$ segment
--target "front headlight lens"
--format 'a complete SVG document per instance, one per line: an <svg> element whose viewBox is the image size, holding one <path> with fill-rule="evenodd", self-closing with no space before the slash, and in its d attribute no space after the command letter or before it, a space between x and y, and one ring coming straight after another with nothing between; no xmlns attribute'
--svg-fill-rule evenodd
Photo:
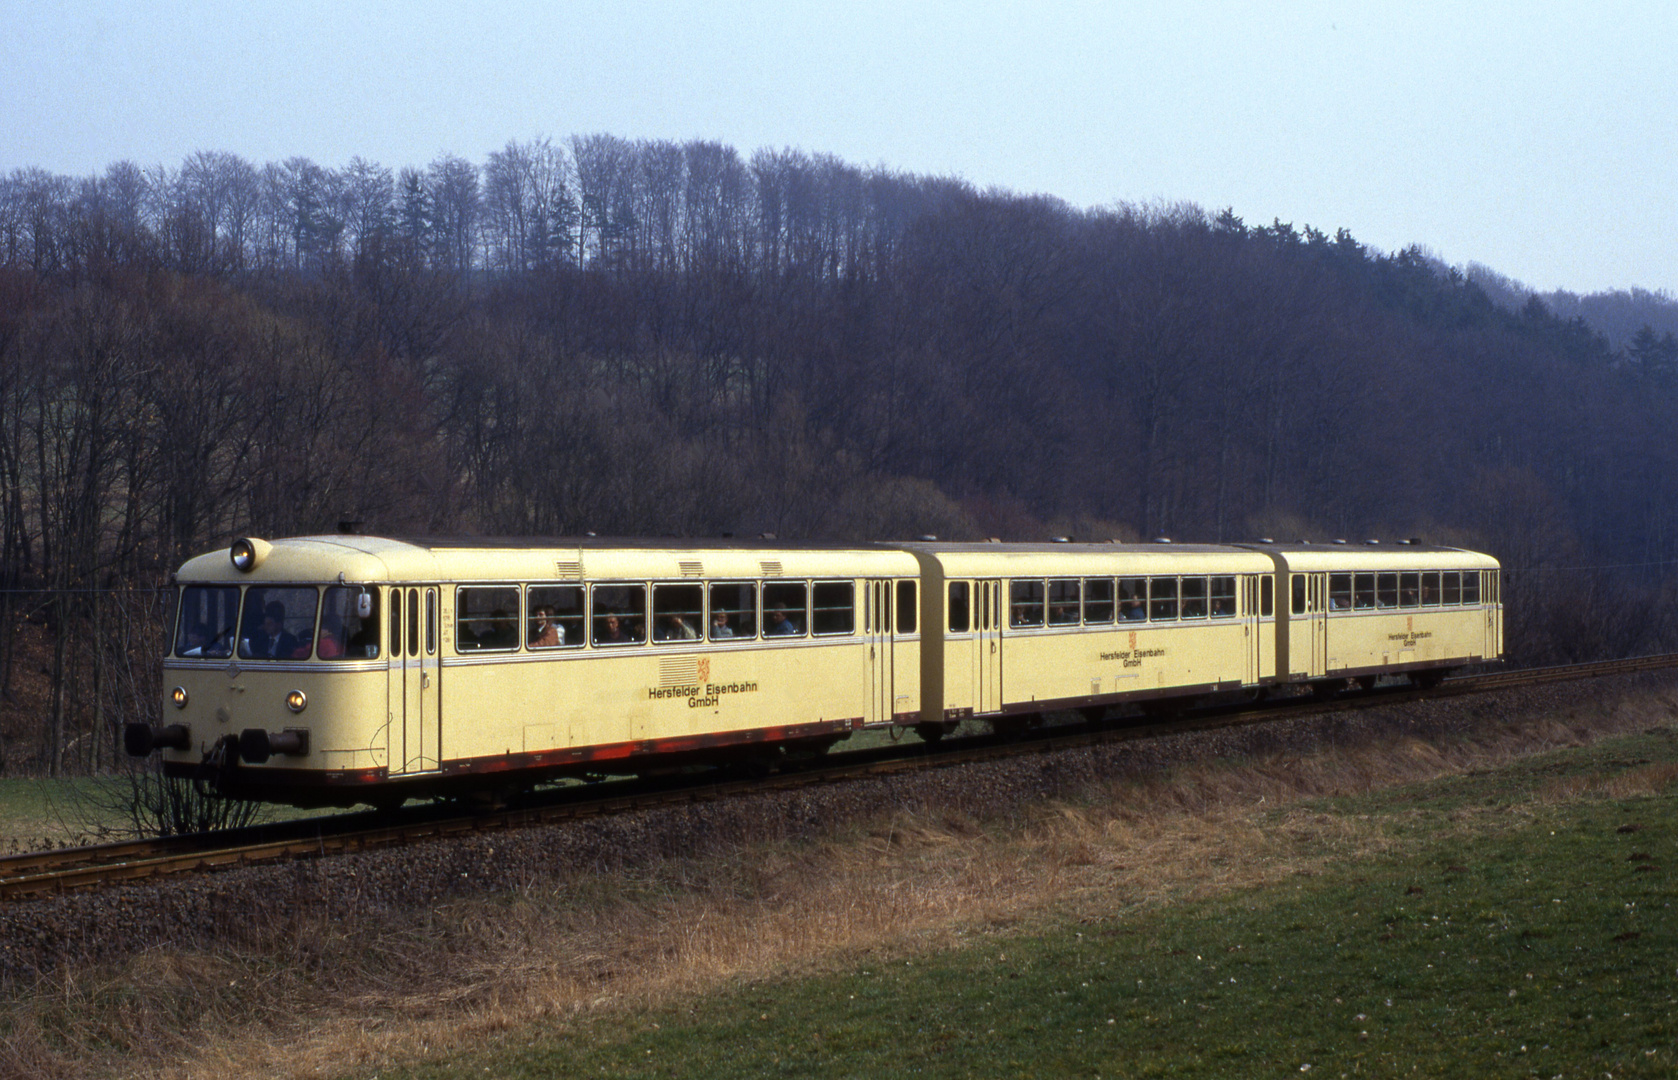
<svg viewBox="0 0 1678 1080"><path fill-rule="evenodd" d="M307 698L304 692L300 690L291 690L286 697L286 705L293 713L301 713L307 705Z"/></svg>
<svg viewBox="0 0 1678 1080"><path fill-rule="evenodd" d="M234 542L230 552L232 564L241 572L248 572L254 568L256 560L256 554L254 546L248 539L239 539Z"/></svg>
<svg viewBox="0 0 1678 1080"><path fill-rule="evenodd" d="M170 692L170 698L175 707L180 708L184 708L188 702L188 695L184 687L177 686Z"/></svg>

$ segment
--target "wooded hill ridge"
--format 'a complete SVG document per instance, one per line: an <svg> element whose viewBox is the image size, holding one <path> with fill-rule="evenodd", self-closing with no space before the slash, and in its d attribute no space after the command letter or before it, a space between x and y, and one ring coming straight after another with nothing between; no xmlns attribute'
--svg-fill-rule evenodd
<svg viewBox="0 0 1678 1080"><path fill-rule="evenodd" d="M228 153L197 152L175 169L120 163L82 180L22 168L0 182L0 559L2 656L22 614L63 627L92 616L90 589L152 587L187 556L238 536L329 532L346 517L377 533L756 535L842 539L940 538L1423 539L1484 549L1510 566L1511 654L1523 659L1569 659L1671 643L1672 560L1678 559L1678 342L1653 328L1622 346L1533 299L1509 310L1472 279L1415 249L1378 253L1351 237L1175 205L1074 208L1057 200L848 164L830 156L594 136L509 144L480 165L451 155L398 172L358 158L335 170L298 158L259 167Z"/></svg>

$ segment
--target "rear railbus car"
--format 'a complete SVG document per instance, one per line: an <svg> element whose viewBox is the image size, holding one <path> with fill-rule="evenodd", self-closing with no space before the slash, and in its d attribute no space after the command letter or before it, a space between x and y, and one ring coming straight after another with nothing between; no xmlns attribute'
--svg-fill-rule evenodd
<svg viewBox="0 0 1678 1080"><path fill-rule="evenodd" d="M1284 669L1290 679L1330 687L1352 679L1369 686L1380 675L1406 675L1419 685L1431 687L1456 667L1500 658L1504 636L1498 562L1489 556L1463 549L1399 543L1390 545L1293 544L1258 547L1276 560L1278 573L1285 579L1288 616L1278 629Z"/></svg>

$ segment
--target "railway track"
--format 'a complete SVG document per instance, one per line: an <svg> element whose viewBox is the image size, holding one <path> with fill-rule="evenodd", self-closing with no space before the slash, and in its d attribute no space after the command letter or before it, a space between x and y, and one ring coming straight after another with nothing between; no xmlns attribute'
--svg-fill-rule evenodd
<svg viewBox="0 0 1678 1080"><path fill-rule="evenodd" d="M1621 675L1678 666L1678 653L1628 659L1483 674L1452 679L1427 692L1406 685L1323 699L1301 696L1254 705L1206 708L1167 719L1100 720L1039 728L1019 736L973 735L934 744L913 743L831 754L817 766L742 780L704 779L682 783L629 780L563 789L534 806L463 816L440 807L419 807L400 815L357 813L278 823L219 833L114 843L0 858L0 900L25 900L104 885L302 858L317 857L599 817L662 806L719 800L751 792L782 790L935 767L943 767L1222 728L1428 698L1451 697L1557 682Z"/></svg>

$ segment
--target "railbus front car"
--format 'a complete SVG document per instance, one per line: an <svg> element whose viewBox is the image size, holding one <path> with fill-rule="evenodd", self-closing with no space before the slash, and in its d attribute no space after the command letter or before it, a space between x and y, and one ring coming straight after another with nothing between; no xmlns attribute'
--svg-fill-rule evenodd
<svg viewBox="0 0 1678 1080"><path fill-rule="evenodd" d="M129 725L128 750L139 756L160 748L168 775L206 779L226 795L313 805L390 804L440 794L505 795L555 777L640 772L719 760L762 764L821 749L858 728L901 723L919 713L918 569L912 555L887 547L695 545L625 542L407 541L357 536L322 536L267 542L251 539L189 561L177 574L178 598L161 725Z"/></svg>

